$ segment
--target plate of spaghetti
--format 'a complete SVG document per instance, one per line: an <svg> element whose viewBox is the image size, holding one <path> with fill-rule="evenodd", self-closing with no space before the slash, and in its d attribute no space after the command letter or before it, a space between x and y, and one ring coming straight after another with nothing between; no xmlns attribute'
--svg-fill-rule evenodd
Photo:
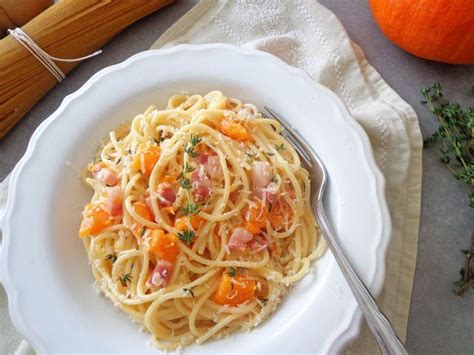
<svg viewBox="0 0 474 355"><path fill-rule="evenodd" d="M375 164L367 137L334 94L311 80L304 72L288 66L269 54L222 44L196 46L181 45L171 49L144 52L94 75L81 89L66 98L58 110L39 127L12 176L6 213L2 224L3 240L0 274L8 295L11 318L18 330L38 352L146 352L177 351L205 353L214 352L336 352L357 334L361 316L336 264L326 249L311 209L309 173L302 167L298 154L282 133L281 125L258 110L268 103L297 126L325 162L330 176L328 203L330 216L351 261L374 293L379 293L383 282L385 252L389 240L390 222L383 193L384 181Z"/></svg>

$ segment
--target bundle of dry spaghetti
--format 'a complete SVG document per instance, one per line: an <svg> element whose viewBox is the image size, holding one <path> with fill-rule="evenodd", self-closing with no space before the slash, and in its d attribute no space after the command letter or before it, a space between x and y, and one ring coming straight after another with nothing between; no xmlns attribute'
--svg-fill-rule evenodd
<svg viewBox="0 0 474 355"><path fill-rule="evenodd" d="M56 3L24 26L22 30L42 49L50 55L61 58L78 58L91 54L102 46L126 27L139 19L172 2L174 0L66 0ZM0 139L58 82L51 72L18 41L10 35L0 41ZM65 75L80 62L56 62L57 65Z"/></svg>

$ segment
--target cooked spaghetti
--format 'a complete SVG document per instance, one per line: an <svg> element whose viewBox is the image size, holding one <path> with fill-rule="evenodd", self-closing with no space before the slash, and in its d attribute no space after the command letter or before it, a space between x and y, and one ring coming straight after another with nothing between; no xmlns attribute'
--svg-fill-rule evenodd
<svg viewBox="0 0 474 355"><path fill-rule="evenodd" d="M276 120L264 118L254 105L227 98L218 90L204 96L180 94L170 98L166 110L157 110L153 106L134 118L130 124L110 132L108 141L101 148L94 163L87 166L91 176L85 180L95 191L90 203L85 206L80 231L99 289L119 307L152 334L152 342L161 349L170 350L195 342L200 344L210 339L249 329L257 325L273 311L290 286L299 280L308 272L311 262L319 257L324 249L310 205L310 184L308 173L301 165L298 154L281 133L282 128Z"/></svg>

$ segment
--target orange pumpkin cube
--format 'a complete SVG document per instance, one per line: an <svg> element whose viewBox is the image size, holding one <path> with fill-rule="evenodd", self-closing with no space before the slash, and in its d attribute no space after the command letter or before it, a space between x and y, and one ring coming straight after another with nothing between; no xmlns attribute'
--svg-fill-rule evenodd
<svg viewBox="0 0 474 355"><path fill-rule="evenodd" d="M188 230L189 230L191 226L193 230L197 230L204 221L205 220L197 215L194 215L190 217L189 216L185 216L177 218L175 222L175 226L179 231Z"/></svg>
<svg viewBox="0 0 474 355"><path fill-rule="evenodd" d="M155 255L159 258L173 263L176 261L179 251L178 238L172 234L166 233L160 229L154 229L151 234L151 239L149 248L149 252Z"/></svg>
<svg viewBox="0 0 474 355"><path fill-rule="evenodd" d="M141 171L145 177L149 177L152 171L160 156L161 151L159 146L152 145L148 145L139 152L135 157L132 162L132 169L135 171Z"/></svg>
<svg viewBox="0 0 474 355"><path fill-rule="evenodd" d="M217 290L212 299L217 303L222 305L237 306L247 301L253 301L256 297L256 282L244 275L240 275L230 276L226 271L221 275L221 279Z"/></svg>
<svg viewBox="0 0 474 355"><path fill-rule="evenodd" d="M153 217L148 207L145 203L141 202L135 202L132 204L136 213L146 220L153 221Z"/></svg>
<svg viewBox="0 0 474 355"><path fill-rule="evenodd" d="M269 215L269 212L267 206L263 205L261 201L257 199L255 199L255 205L250 206L246 215L246 219L248 222L252 222L252 224L256 227L264 228Z"/></svg>
<svg viewBox="0 0 474 355"><path fill-rule="evenodd" d="M258 235L261 231L261 228L258 223L251 221L250 221L246 223L245 228L248 231L254 235Z"/></svg>
<svg viewBox="0 0 474 355"><path fill-rule="evenodd" d="M113 218L100 206L87 204L85 207L83 214L83 218L80 229L79 234L80 237L84 237L97 234L114 223Z"/></svg>
<svg viewBox="0 0 474 355"><path fill-rule="evenodd" d="M240 141L252 141L252 137L244 126L238 122L224 117L220 124L220 129L222 133L231 138Z"/></svg>
<svg viewBox="0 0 474 355"><path fill-rule="evenodd" d="M293 218L293 212L288 203L281 200L274 204L271 212L269 214L268 218L273 229L278 231L289 226Z"/></svg>

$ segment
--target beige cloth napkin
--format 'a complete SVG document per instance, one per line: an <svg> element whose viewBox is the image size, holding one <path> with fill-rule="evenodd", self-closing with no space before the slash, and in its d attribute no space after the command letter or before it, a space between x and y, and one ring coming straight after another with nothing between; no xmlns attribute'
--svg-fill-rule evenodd
<svg viewBox="0 0 474 355"><path fill-rule="evenodd" d="M383 291L377 301L394 326L399 336L405 340L416 259L420 210L421 184L421 160L422 140L417 117L413 109L397 95L367 61L361 49L351 41L341 24L334 14L314 0L203 0L159 38L152 48L168 47L181 43L200 43L223 42L254 48L272 53L291 65L304 69L317 81L328 87L340 97L369 136L378 165L385 177L387 185L386 194L393 224L392 238L388 254L386 278ZM354 354L373 354L379 351L365 323L359 338L345 350Z"/></svg>
<svg viewBox="0 0 474 355"><path fill-rule="evenodd" d="M370 138L377 162L386 179L386 193L393 224L393 233L387 261L387 271L384 289L377 302L391 321L400 337L405 340L416 259L420 210L421 182L421 155L422 141L417 118L414 110L394 92L367 61L361 49L349 39L343 27L334 14L314 0L203 0L159 38L152 48L175 45L179 43L199 43L226 42L267 51L279 57L291 65L304 69L317 81L332 89L345 103L354 117L363 127ZM11 353L19 338L14 333L6 316L6 301L4 293L0 288L0 336L1 352ZM379 351L364 323L359 338L345 350L354 354L373 354ZM6 196L6 181L0 187L0 212ZM23 341L16 353L32 353L31 348Z"/></svg>

